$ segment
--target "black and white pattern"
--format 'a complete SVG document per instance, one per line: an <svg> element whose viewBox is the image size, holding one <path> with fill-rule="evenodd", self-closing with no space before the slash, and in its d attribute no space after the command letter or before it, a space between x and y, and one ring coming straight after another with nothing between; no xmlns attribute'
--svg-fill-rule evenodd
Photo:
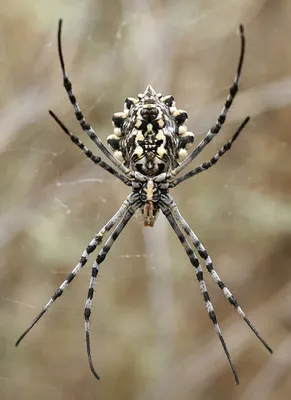
<svg viewBox="0 0 291 400"><path fill-rule="evenodd" d="M130 97L126 99L123 111L114 114L112 119L113 133L108 137L107 141L112 153L105 147L83 115L72 89L72 85L66 73L61 44L62 21L59 20L58 47L64 86L74 110L76 118L82 129L97 146L104 156L113 163L115 169L93 153L73 134L65 126L51 110L50 114L70 138L84 153L93 162L132 188L132 191L116 213L95 236L88 245L76 266L56 291L40 313L16 342L16 347L76 276L87 262L91 253L101 246L106 233L108 237L93 263L84 314L87 352L90 368L95 377L99 379L92 362L90 343L89 324L95 284L100 267L114 243L134 214L139 210L145 226L153 226L160 210L164 215L177 236L195 270L196 275L209 317L212 321L233 372L236 383L240 382L222 334L205 282L202 268L194 250L196 250L206 269L228 300L271 354L271 349L249 320L233 295L220 278L207 251L183 217L169 193L169 189L194 176L212 167L230 148L248 122L249 116L244 120L231 139L208 161L179 177L176 177L211 141L219 132L225 122L228 111L237 93L245 49L244 26L240 25L241 52L235 78L217 121L194 150L188 154L189 149L194 141L194 134L188 131L186 124L188 117L186 111L177 109L173 96L163 96L150 86L135 98Z"/></svg>

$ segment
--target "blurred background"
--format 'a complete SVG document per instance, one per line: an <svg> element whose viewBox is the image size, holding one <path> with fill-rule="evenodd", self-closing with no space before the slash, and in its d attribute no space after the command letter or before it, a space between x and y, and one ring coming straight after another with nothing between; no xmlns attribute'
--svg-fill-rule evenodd
<svg viewBox="0 0 291 400"><path fill-rule="evenodd" d="M291 51L289 43L291 35L291 2L287 0L212 0L174 1L38 0L1 0L0 15L0 168L1 172L0 245L0 399L137 399L202 399L206 400L235 399L248 400L289 399L291 391L291 245L290 171L291 167ZM14 346L16 340L75 266L86 245L116 211L129 192L128 188L85 158L47 114L50 107L95 153L100 154L79 128L62 84L56 41L57 22L60 17L64 18L63 47L67 70L85 115L103 141L112 133L111 117L114 112L122 111L124 99L142 92L149 83L160 93L174 95L178 108L186 109L189 115L188 128L195 133L197 144L218 116L233 80L240 50L238 24L245 24L247 45L240 90L222 132L197 159L195 165L207 160L227 141L244 118L249 114L252 119L230 152L212 169L180 185L172 193L182 213L208 250L221 277L236 296L247 315L275 351L270 355L206 274L208 286L222 330L242 383L237 387L219 341L206 312L194 271L176 237L161 215L153 229L143 227L138 217L132 219L102 265L96 289L91 320L91 334L93 361L102 381L96 382L89 369L85 347L83 312L94 256L62 296L39 322L16 350Z"/></svg>

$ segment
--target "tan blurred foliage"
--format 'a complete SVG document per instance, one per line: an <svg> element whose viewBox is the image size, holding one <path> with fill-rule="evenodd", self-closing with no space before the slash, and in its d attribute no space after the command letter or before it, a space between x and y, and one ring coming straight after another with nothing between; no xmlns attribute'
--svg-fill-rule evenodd
<svg viewBox="0 0 291 400"><path fill-rule="evenodd" d="M1 153L0 276L0 400L21 399L119 399L247 400L290 399L291 327L290 321L291 281L291 208L290 204L291 132L291 2L287 0L217 0L169 1L41 0L0 0L0 149ZM247 114L253 119L229 153L212 169L182 184L172 192L181 211L210 253L221 276L237 297L242 307L275 351L271 357L207 276L210 291L224 335L239 373L241 384L236 387L227 361L204 306L194 272L180 244L162 216L153 229L142 227L137 217L132 221L118 240L102 266L96 289L91 324L93 360L102 380L98 383L89 371L84 341L83 311L90 274L91 261L64 294L25 339L19 348L14 347L15 341L75 265L88 242L117 209L128 193L128 188L84 158L46 112L50 107L92 150L96 150L80 130L62 85L56 42L57 20L64 17L63 42L66 65L78 99L85 114L103 141L111 132L111 114L122 109L124 98L139 94L149 84L162 93L174 95L178 107L189 111L189 127L196 135L196 144L217 118L233 79L239 52L238 24L244 22L247 41L246 58L241 81L241 88L223 131L199 158L198 162L207 161L231 135Z"/></svg>

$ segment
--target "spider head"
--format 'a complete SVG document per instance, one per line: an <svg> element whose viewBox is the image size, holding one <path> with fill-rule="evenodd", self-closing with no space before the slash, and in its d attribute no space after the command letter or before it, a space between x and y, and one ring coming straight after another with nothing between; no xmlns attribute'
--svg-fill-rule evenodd
<svg viewBox="0 0 291 400"><path fill-rule="evenodd" d="M140 200L143 202L141 203L151 202L156 203L160 200L161 192L158 185L154 180L150 178L145 182L139 185L139 190L138 188Z"/></svg>
<svg viewBox="0 0 291 400"><path fill-rule="evenodd" d="M187 113L182 110L177 110L173 96L163 96L155 91L149 84L144 93L140 94L135 98L130 97L125 100L123 112L115 113L112 118L114 129L114 133L108 137L107 141L114 152L115 157L121 162L134 171L137 171L149 177L153 177L170 170L176 167L187 155L186 149L193 143L194 135L190 132L188 132L185 123L187 119Z"/></svg>
<svg viewBox="0 0 291 400"><path fill-rule="evenodd" d="M161 192L159 189L158 184L151 179L150 179L143 183L139 190L140 199L144 205L141 208L141 213L143 221L145 226L153 226L157 218L159 210L158 204L157 204L160 199Z"/></svg>

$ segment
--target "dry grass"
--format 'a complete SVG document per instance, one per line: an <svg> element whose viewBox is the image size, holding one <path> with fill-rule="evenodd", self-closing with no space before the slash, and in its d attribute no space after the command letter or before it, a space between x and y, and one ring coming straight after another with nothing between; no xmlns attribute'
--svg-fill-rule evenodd
<svg viewBox="0 0 291 400"><path fill-rule="evenodd" d="M153 1L42 1L2 0L0 15L0 139L1 197L0 222L1 268L0 289L1 322L0 399L15 399L122 399L284 400L290 397L291 332L290 317L291 286L290 257L291 220L290 191L291 52L289 43L291 4L289 0ZM56 46L57 19L64 17L63 43L67 67L80 103L88 119L104 141L111 132L111 114L122 109L124 99L142 92L148 83L165 94L173 94L179 107L187 110L190 117L189 126L195 132L197 142L216 119L232 81L239 51L238 23L245 23L247 50L240 91L225 128L198 160L206 160L226 141L246 115L251 114L252 121L231 151L214 169L181 185L173 194L183 214L209 251L221 276L236 295L244 309L275 352L271 357L208 278L209 286L222 329L240 375L241 385L236 387L224 354L207 315L193 271L178 241L161 216L155 229L143 228L137 218L130 223L102 266L95 296L91 330L95 367L102 377L100 382L95 381L88 368L84 342L83 310L90 273L90 263L16 351L14 342L74 266L87 243L111 216L128 193L128 189L91 163L72 145L46 112L50 107L93 149L92 145L79 129L62 85Z"/></svg>

